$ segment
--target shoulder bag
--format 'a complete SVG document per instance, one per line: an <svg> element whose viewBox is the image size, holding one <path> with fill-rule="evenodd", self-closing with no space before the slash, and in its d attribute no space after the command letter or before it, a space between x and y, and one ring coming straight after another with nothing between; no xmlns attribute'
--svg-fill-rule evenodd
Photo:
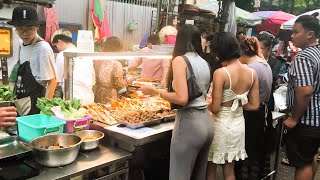
<svg viewBox="0 0 320 180"><path fill-rule="evenodd" d="M182 56L186 63L190 73L190 77L188 78L187 78L188 96L188 102L189 102L203 95L203 93L197 82L196 78L193 71L192 64L191 66L190 62L186 56ZM183 107L183 106L172 103L171 104L171 109L178 109ZM171 89L172 91L172 88Z"/></svg>

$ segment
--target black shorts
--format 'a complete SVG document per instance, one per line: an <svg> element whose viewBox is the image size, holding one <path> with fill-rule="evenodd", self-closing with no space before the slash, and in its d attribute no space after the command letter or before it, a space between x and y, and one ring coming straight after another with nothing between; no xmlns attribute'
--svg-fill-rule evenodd
<svg viewBox="0 0 320 180"><path fill-rule="evenodd" d="M291 129L287 129L286 127L284 132L285 134L285 140L287 147L287 156L289 160L290 165L298 168L303 167L309 165L311 165L314 159L314 156L318 153L318 149L320 146L320 127L313 127L305 125L299 124L297 126Z"/></svg>

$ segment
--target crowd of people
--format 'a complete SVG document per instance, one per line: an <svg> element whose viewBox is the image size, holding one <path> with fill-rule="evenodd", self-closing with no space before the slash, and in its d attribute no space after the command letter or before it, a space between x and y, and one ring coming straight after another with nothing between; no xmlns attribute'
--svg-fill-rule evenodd
<svg viewBox="0 0 320 180"><path fill-rule="evenodd" d="M255 180L265 178L270 172L270 156L274 148L271 134L272 124L273 92L277 86L277 81L280 69L279 63L272 53L274 36L267 32L262 32L256 37L250 37L243 35L236 36L227 32L220 32L201 35L199 29L193 25L183 25L178 32L174 49L172 61L160 59L152 62L144 59L137 59L128 69L135 68L142 64L142 73L144 77L160 79L162 86L168 86L168 91L164 88L160 89L150 86L141 87L143 94L152 95L158 94L164 99L178 106L172 137L170 149L170 167L169 180L206 179L211 180L216 179L217 166L222 165L225 180ZM295 57L289 71L288 96L288 109L289 115L285 121L287 149L290 165L296 167L295 180L313 179L316 171L316 157L320 143L320 49L318 42L320 30L319 20L312 16L306 15L298 18L293 27L292 44L302 50ZM50 43L60 51L55 60L51 46L36 33L40 23L35 9L27 6L20 6L14 9L12 19L7 23L13 25L23 42L19 49L19 60L10 78L14 80L15 86L14 91L18 99L28 103L29 111L19 113L19 115L35 114L39 112L35 104L38 97L52 98L55 91L59 91L55 96L63 97L64 59L62 52L77 50L72 43L72 36L70 32L65 30L60 30L55 33ZM74 78L75 96L85 100L89 103L94 101L106 103L116 99L134 79L126 74L121 63L117 61L87 60L75 63ZM17 115L15 107L0 107L0 126L11 126L14 122ZM116 37L110 37L104 44L103 52L120 52L124 50L121 40ZM148 52L154 50L155 45L159 45L159 36L151 35L148 40L148 46L141 51ZM201 94L196 97L192 97L188 87L193 77Z"/></svg>
<svg viewBox="0 0 320 180"><path fill-rule="evenodd" d="M206 35L201 36L199 31L194 25L183 25L178 33L170 72L172 77L168 84L172 86L172 91L166 91L147 86L141 88L144 94L160 94L162 98L183 107L178 109L171 143L170 156L170 180L189 179L216 179L216 173L217 165L223 165L224 179L255 180L265 178L270 172L270 157L274 149L275 137L271 111L274 107L273 92L277 86L277 81L280 69L280 63L272 53L274 42L274 36L268 32L262 32L256 37L249 37L242 35L236 37L229 33L225 32ZM288 98L290 116L284 122L286 129L286 140L290 165L296 167L295 180L313 179L316 171L316 164L315 159L320 145L319 136L320 93L319 88L320 48L317 40L320 28L318 19L309 15L305 15L298 18L293 27L292 44L302 50L295 57L289 71ZM203 92L201 96L195 99L189 100L188 85L191 71L187 65L186 57L191 64L194 75L200 88ZM212 83L207 75L209 71L213 72ZM212 85L211 94L207 94L210 82ZM207 156L207 162L203 161ZM207 61L206 65L202 64Z"/></svg>

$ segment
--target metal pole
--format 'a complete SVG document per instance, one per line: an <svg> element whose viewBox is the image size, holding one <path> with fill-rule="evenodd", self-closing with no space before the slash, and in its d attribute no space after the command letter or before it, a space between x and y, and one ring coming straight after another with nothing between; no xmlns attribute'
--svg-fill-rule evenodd
<svg viewBox="0 0 320 180"><path fill-rule="evenodd" d="M279 156L281 152L281 148L282 144L281 146L283 136L284 128L284 120L285 120L287 116L287 112L285 116L286 117L280 118L278 124L279 122L280 128L280 134L277 144L277 148L276 146L277 151L275 156L275 160L274 169L275 172L273 176L273 180L276 180L277 179L278 171L279 160Z"/></svg>
<svg viewBox="0 0 320 180"><path fill-rule="evenodd" d="M161 9L162 0L157 0L157 15L156 24L157 28L156 26L156 32L159 32L160 30L160 23Z"/></svg>
<svg viewBox="0 0 320 180"><path fill-rule="evenodd" d="M2 57L1 59L1 63L2 79L2 83L6 85L9 84L8 76L8 72L7 59L6 57Z"/></svg>
<svg viewBox="0 0 320 180"><path fill-rule="evenodd" d="M74 59L72 58L65 58L64 65L64 98L66 100L72 100L73 98L73 75Z"/></svg>

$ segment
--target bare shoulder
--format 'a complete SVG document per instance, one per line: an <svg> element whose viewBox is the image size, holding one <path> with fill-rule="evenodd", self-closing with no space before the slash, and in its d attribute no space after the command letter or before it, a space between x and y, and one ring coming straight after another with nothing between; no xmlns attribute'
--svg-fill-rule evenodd
<svg viewBox="0 0 320 180"><path fill-rule="evenodd" d="M174 66L178 66L176 67L181 66L183 66L181 67L186 66L186 64L184 58L182 56L178 56L176 57L172 60L173 67Z"/></svg>
<svg viewBox="0 0 320 180"><path fill-rule="evenodd" d="M215 70L213 74L213 80L217 80L217 79L221 80L225 80L225 79L227 76L226 72L222 69L224 68L220 68L216 70Z"/></svg>

